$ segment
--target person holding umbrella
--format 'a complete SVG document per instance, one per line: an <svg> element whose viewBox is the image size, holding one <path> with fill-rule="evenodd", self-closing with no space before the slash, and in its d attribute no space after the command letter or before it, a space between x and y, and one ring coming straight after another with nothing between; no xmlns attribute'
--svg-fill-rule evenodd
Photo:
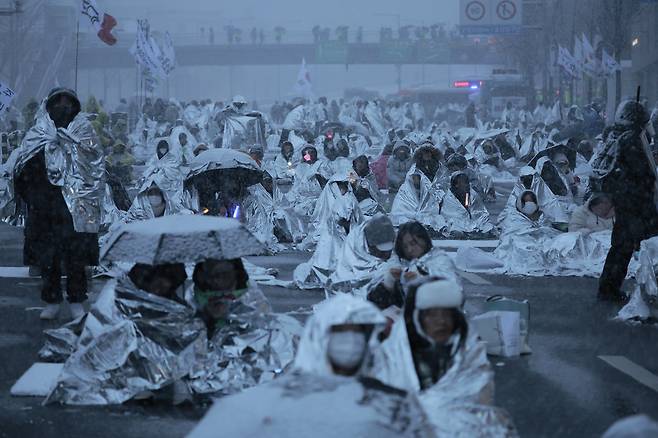
<svg viewBox="0 0 658 438"><path fill-rule="evenodd" d="M203 214L244 219L244 214L242 205L248 193L247 188L261 182L264 175L259 165L248 154L230 149L211 149L201 153L192 160L189 171L184 183L185 191L183 195L183 202L185 207L198 214Z"/></svg>
<svg viewBox="0 0 658 438"><path fill-rule="evenodd" d="M258 287L250 282L241 260L242 256L263 254L266 248L236 220L198 215L189 216L175 215L131 223L123 226L103 248L102 262L136 263L130 272L107 283L78 332L71 324L58 329L57 336L49 337L40 355L67 364L58 378L57 387L49 396L45 403L82 404L117 404L155 392L171 386L172 382L185 381L186 397L223 391L234 392L269 379L292 362L302 327L294 318L272 313L270 305ZM182 292L181 287L187 277L183 264L194 264L193 285ZM79 342L81 332L85 334L85 343Z"/></svg>

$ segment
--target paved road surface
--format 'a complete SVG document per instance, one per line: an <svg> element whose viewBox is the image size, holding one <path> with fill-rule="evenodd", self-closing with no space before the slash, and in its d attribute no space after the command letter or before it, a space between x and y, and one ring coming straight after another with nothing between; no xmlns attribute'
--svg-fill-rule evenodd
<svg viewBox="0 0 658 438"><path fill-rule="evenodd" d="M631 326L612 320L617 310L614 305L597 303L595 299L596 280L584 278L517 278L481 275L467 277L464 282L468 300L466 309L471 315L479 312L486 297L495 294L528 299L531 305L531 355L509 360L491 359L496 375L496 402L510 411L522 435L526 437L597 437L618 418L637 413L646 413L658 420L658 393L597 358L602 355L624 356L658 376L658 328L654 326ZM41 399L10 397L9 388L36 359L43 341L42 330L62 324L39 321L39 279L0 277L0 437L63 436L165 438L183 436L203 414L205 408L176 408L133 403L117 407L81 407L41 406ZM323 293L264 287L276 311L293 311L302 318L313 304L324 298ZM20 231L0 223L0 266L20 266L22 242ZM270 257L255 257L250 260L260 265L279 268L281 279L290 279L295 266L310 255L292 252ZM490 209L495 215L504 203L506 195ZM101 283L95 281L93 289L99 291Z"/></svg>

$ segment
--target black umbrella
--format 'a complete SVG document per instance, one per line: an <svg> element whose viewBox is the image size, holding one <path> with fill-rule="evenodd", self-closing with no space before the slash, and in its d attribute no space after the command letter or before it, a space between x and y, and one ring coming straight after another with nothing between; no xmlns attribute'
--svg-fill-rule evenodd
<svg viewBox="0 0 658 438"><path fill-rule="evenodd" d="M528 165L534 168L536 165L538 160L543 157L550 157L557 153L564 153L569 161L570 168L575 170L577 153L574 149L562 144L556 144L541 151L534 156L530 161Z"/></svg>

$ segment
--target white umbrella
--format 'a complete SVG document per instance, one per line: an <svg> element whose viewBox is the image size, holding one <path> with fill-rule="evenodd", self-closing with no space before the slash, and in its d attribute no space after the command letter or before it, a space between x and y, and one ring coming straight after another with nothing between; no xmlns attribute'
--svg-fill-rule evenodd
<svg viewBox="0 0 658 438"><path fill-rule="evenodd" d="M106 261L143 263L151 265L170 263L194 263L210 259L233 259L245 256L263 254L267 249L238 221L234 219L196 215L173 215L127 224L119 229L102 250L101 258Z"/></svg>

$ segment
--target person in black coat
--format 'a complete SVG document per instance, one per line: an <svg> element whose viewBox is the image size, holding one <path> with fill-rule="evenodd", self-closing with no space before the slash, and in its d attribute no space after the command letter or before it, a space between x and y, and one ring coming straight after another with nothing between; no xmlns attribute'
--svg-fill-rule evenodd
<svg viewBox="0 0 658 438"><path fill-rule="evenodd" d="M638 101L626 101L621 104L615 116L615 125L607 130L606 144L601 154L596 158L593 166L595 173L594 184L604 192L610 195L615 209L616 218L613 230L611 246L599 282L599 300L625 302L627 297L621 290L633 252L639 249L641 241L657 234L656 207L655 198L656 170L647 148L645 128L649 120L649 113Z"/></svg>

